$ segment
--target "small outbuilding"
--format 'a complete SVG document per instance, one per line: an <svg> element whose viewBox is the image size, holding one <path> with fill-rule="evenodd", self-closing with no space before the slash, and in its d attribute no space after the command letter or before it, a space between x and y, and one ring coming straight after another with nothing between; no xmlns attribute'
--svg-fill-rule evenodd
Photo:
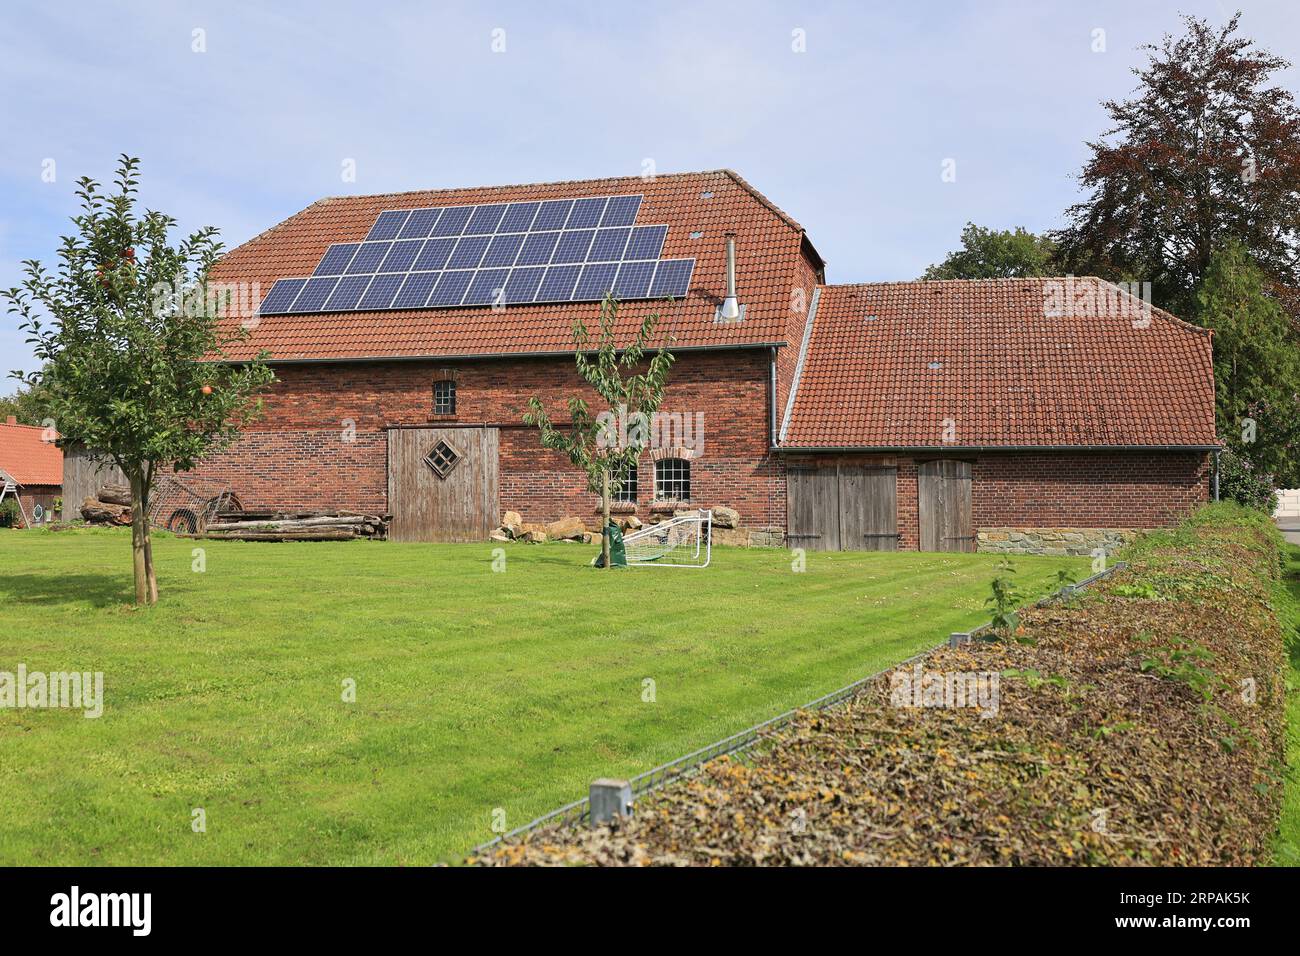
<svg viewBox="0 0 1300 956"><path fill-rule="evenodd" d="M14 526L27 527L53 519L61 492L63 461L62 453L56 443L59 435L51 429L18 424L14 416L9 416L0 429L0 511L7 509L6 502L13 501L17 510Z"/></svg>

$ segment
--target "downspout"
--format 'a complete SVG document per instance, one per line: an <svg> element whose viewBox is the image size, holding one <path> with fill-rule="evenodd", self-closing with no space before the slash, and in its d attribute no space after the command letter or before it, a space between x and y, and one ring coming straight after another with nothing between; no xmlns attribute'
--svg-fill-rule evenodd
<svg viewBox="0 0 1300 956"><path fill-rule="evenodd" d="M1220 458L1221 452L1217 450L1213 452L1213 501L1220 502Z"/></svg>
<svg viewBox="0 0 1300 956"><path fill-rule="evenodd" d="M776 448L776 348L775 344L772 348L772 361L767 380L767 422L768 448Z"/></svg>

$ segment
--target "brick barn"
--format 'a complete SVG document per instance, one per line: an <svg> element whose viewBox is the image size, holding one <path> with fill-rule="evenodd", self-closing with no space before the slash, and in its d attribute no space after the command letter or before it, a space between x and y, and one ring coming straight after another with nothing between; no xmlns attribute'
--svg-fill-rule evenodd
<svg viewBox="0 0 1300 956"><path fill-rule="evenodd" d="M62 453L54 441L47 441L44 427L18 424L15 416L8 416L6 422L0 426L0 502L15 501L18 509L16 527L25 527L52 519L61 493L62 473Z"/></svg>
<svg viewBox="0 0 1300 956"><path fill-rule="evenodd" d="M1115 544L1132 530L1169 524L1211 496L1215 440L1211 335L1094 278L826 285L823 259L798 223L731 171L333 198L319 201L224 256L212 278L233 288L237 319L252 331L228 361L268 351L277 377L263 416L234 447L201 463L200 475L230 484L247 507L302 510L344 508L393 514L394 538L481 541L509 508L538 523L575 515L597 528L598 502L565 458L541 448L536 431L521 424L529 397L540 396L556 421L567 421L565 401L581 390L573 367L571 327L578 316L594 327L600 309L589 293L612 287L620 299L619 329L625 337L653 312L676 355L657 444L644 454L617 510L649 521L680 508L727 507L739 512L738 528L718 532L722 540L824 549L1010 550L1083 553ZM727 237L734 237L734 303L725 301L728 290Z"/></svg>

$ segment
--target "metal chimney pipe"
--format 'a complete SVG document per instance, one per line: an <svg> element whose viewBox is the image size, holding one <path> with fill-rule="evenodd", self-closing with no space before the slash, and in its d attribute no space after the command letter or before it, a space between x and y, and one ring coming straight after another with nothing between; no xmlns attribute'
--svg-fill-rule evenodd
<svg viewBox="0 0 1300 956"><path fill-rule="evenodd" d="M734 234L728 233L726 237L726 296L718 310L717 318L722 321L734 321L740 318L741 312L736 295L735 272L735 241Z"/></svg>

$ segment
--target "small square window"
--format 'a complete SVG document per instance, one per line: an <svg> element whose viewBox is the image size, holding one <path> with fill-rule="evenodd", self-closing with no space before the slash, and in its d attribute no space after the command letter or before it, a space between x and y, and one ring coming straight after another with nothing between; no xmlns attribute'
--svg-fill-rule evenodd
<svg viewBox="0 0 1300 956"><path fill-rule="evenodd" d="M637 464L633 463L624 477L621 487L611 497L611 503L637 504L638 478Z"/></svg>
<svg viewBox="0 0 1300 956"><path fill-rule="evenodd" d="M433 415L438 416L454 416L456 412L456 384L454 380L435 381L433 388Z"/></svg>
<svg viewBox="0 0 1300 956"><path fill-rule="evenodd" d="M451 471L461 459L460 453L445 440L439 440L432 450L423 459L440 479L445 479Z"/></svg>
<svg viewBox="0 0 1300 956"><path fill-rule="evenodd" d="M690 460L678 458L667 458L655 462L655 500L689 501L691 496L690 489Z"/></svg>

